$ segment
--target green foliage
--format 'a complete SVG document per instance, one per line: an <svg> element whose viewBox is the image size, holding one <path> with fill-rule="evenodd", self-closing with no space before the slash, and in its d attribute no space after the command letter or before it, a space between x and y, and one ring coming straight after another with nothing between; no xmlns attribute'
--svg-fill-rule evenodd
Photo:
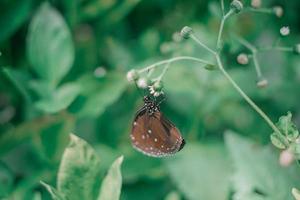
<svg viewBox="0 0 300 200"><path fill-rule="evenodd" d="M235 192L233 198L237 200L240 199L246 200L267 199L278 200L287 199L292 199L291 189L296 185L300 185L300 179L295 174L298 170L297 166L292 166L287 169L284 168L279 165L274 150L268 147L261 147L254 143L232 132L227 132L225 141L232 159L235 170L233 177L233 187Z"/></svg>
<svg viewBox="0 0 300 200"><path fill-rule="evenodd" d="M183 26L192 27L195 35L209 47L215 49L222 12L219 1L176 0L172 1L112 0L86 0L82 1L66 0L41 1L36 0L1 0L0 8L0 199L44 200L55 199L106 199L110 198L126 200L164 200L267 199L292 199L292 188L299 188L299 167L279 167L279 150L266 145L271 143L293 154L291 159L300 160L299 129L300 94L299 90L300 64L299 55L277 50L263 50L264 46L273 49L274 44L284 47L296 47L299 42L299 11L300 1L262 1L262 10L251 8L251 0L242 1L244 8L238 15L233 15L225 24L221 42L224 67L238 84L271 119L280 118L276 126L283 135L273 132L267 125L245 102L218 70L207 71L212 67L192 61L172 62L162 79L166 100L161 103L161 110L180 130L187 143L183 150L172 157L160 159L150 158L135 151L130 144L129 134L135 113L142 105L143 91L126 81L126 73L132 69L139 70L158 61L178 56L192 56L206 60L215 65L214 56L190 40L183 40L179 33ZM235 35L242 37L258 49L257 57L264 77L270 83L264 88L256 88L257 78L251 51L237 41ZM249 65L239 65L236 57L241 53L248 55ZM280 37L279 30L283 24L290 27L290 36ZM273 14L273 7L279 4L283 7L283 15L280 19ZM152 77L157 79L164 70L164 64L152 73ZM228 129L235 130L236 134L226 134L225 142L223 132ZM120 155L125 155L120 178L121 157L114 161ZM79 137L73 136L69 146L69 132L75 132ZM225 11L230 10L230 1L225 1ZM290 113L282 117L289 109L293 115L293 120ZM148 76L146 72L138 77Z"/></svg>
<svg viewBox="0 0 300 200"><path fill-rule="evenodd" d="M123 158L123 157L118 158L112 165L102 183L101 189L99 195L99 185L100 180L97 178L100 174L100 170L99 165L101 164L100 159L92 147L83 140L72 134L71 134L70 142L63 154L57 177L57 189L43 182L42 183L51 195L53 200L75 199L93 199L118 200L120 195L122 179L120 168Z"/></svg>
<svg viewBox="0 0 300 200"><path fill-rule="evenodd" d="M230 163L228 159L227 153L223 144L218 142L217 143L199 144L189 144L186 149L175 158L167 161L167 166L169 170L172 179L173 179L179 190L181 190L186 197L191 200L204 199L217 199L224 200L228 198L230 187ZM208 173L212 171L215 173Z"/></svg>
<svg viewBox="0 0 300 200"><path fill-rule="evenodd" d="M35 73L42 79L47 82L51 85L56 86L61 80L68 72L71 68L73 63L74 57L74 47L72 41L72 37L68 28L61 15L53 8L47 3L43 3L40 7L30 23L29 30L27 38L27 44L28 58Z"/></svg>

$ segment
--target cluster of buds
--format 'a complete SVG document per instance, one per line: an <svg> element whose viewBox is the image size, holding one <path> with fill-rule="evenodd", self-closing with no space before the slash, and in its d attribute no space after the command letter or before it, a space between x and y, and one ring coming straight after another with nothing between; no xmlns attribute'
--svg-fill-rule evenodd
<svg viewBox="0 0 300 200"><path fill-rule="evenodd" d="M157 97L159 96L164 93L163 92L162 89L163 89L163 85L161 81L156 81L153 83L152 81L145 77L140 77L138 72L136 70L132 69L127 74L127 80L130 82L135 82L138 88L144 89L148 88L151 95L155 96L153 97Z"/></svg>
<svg viewBox="0 0 300 200"><path fill-rule="evenodd" d="M163 90L163 85L161 81L157 81L155 82L154 83L154 84L150 86L148 86L149 88L150 94L151 94L155 97L157 97L161 95L162 94L163 94L162 88Z"/></svg>

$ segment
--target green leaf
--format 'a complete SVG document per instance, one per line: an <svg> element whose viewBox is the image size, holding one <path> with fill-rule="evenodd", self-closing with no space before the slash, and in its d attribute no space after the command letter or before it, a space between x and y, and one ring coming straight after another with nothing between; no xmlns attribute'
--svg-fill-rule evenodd
<svg viewBox="0 0 300 200"><path fill-rule="evenodd" d="M123 156L121 156L113 163L108 172L102 183L100 193L97 199L100 200L119 200L120 195L121 191L122 181L122 177L121 173L120 168L121 165L123 160Z"/></svg>
<svg viewBox="0 0 300 200"><path fill-rule="evenodd" d="M248 140L238 135L228 131L225 138L226 144L230 153L235 168L235 172L232 179L234 192L233 199L236 200L240 199L243 200L253 200L257 199L262 200L292 200L293 198L290 191L294 185L299 185L300 183L296 166L292 166L288 168L284 168L279 165L278 156L274 154L274 149L269 148L267 147L263 148Z"/></svg>
<svg viewBox="0 0 300 200"><path fill-rule="evenodd" d="M71 140L68 146L65 150L63 155L59 169L57 180L57 188L59 192L63 193L66 199L78 200L89 199L95 199L99 189L100 181L96 178L99 177L99 168L100 160L92 147L87 143L83 140L72 134L71 135Z"/></svg>
<svg viewBox="0 0 300 200"><path fill-rule="evenodd" d="M282 143L281 136L280 138L277 134L273 133L272 133L270 137L271 141L273 145L280 149L286 149L287 147L283 141Z"/></svg>
<svg viewBox="0 0 300 200"><path fill-rule="evenodd" d="M119 74L111 74L102 79L99 80L93 77L86 76L79 80L78 85L85 85L82 89L82 95L87 98L85 102L78 112L78 113L82 118L87 116L91 117L95 117L103 113L105 109L117 100L123 92L127 86L127 83L125 79L125 75Z"/></svg>
<svg viewBox="0 0 300 200"><path fill-rule="evenodd" d="M56 86L59 82L68 72L72 66L74 58L74 48L71 35L69 30L62 16L53 8L47 2L41 5L30 24L27 39L27 50L28 58L31 64L32 68L40 78L48 82L52 85Z"/></svg>
<svg viewBox="0 0 300 200"><path fill-rule="evenodd" d="M298 131L296 126L292 121L292 116L291 112L288 112L286 116L281 116L279 119L279 120L276 125L277 125L278 129L285 135L288 140L293 142L297 139L299 135L299 131Z"/></svg>
<svg viewBox="0 0 300 200"><path fill-rule="evenodd" d="M218 142L219 143L200 144L189 144L180 152L173 158L168 159L166 163L170 173L171 177L174 181L178 188L188 199L193 200L205 199L210 200L210 199L227 200L228 198L230 188L229 187L230 182L229 177L230 166L229 161L227 157L227 153L223 144Z"/></svg>
<svg viewBox="0 0 300 200"><path fill-rule="evenodd" d="M75 99L79 94L80 90L80 88L78 84L74 83L67 83L59 88L55 91L53 93L50 98L46 98L39 101L35 104L36 107L41 110L47 113L55 113L59 111L68 107Z"/></svg>
<svg viewBox="0 0 300 200"><path fill-rule="evenodd" d="M46 183L41 181L40 183L45 187L50 194L53 200L65 200L65 199L62 194L50 185L49 185Z"/></svg>

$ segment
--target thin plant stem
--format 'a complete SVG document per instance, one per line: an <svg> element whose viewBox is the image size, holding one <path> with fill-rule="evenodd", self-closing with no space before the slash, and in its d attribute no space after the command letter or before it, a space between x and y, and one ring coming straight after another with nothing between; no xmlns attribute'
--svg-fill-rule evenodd
<svg viewBox="0 0 300 200"><path fill-rule="evenodd" d="M169 59L158 62L148 66L138 71L140 73L144 73L142 72L148 71L164 64L171 63L177 61L184 60L188 60L198 62L202 64L209 65L213 65L213 64L205 60L193 57L187 56L179 56L177 57L176 57Z"/></svg>
<svg viewBox="0 0 300 200"><path fill-rule="evenodd" d="M219 55L216 55L217 64L220 70L228 81L232 84L232 85L237 91L246 101L258 114L262 117L273 130L274 132L282 135L282 133L280 131L267 115L253 102L250 98L238 85L231 77L226 71L223 66L222 62ZM286 140L287 144L288 146L288 142Z"/></svg>
<svg viewBox="0 0 300 200"><path fill-rule="evenodd" d="M258 51L268 51L273 50L285 52L292 52L293 50L293 48L291 47L277 46L269 46L271 47L267 47L259 48Z"/></svg>
<svg viewBox="0 0 300 200"><path fill-rule="evenodd" d="M221 8L223 17L225 14L225 9L224 4L224 0L220 0Z"/></svg>
<svg viewBox="0 0 300 200"><path fill-rule="evenodd" d="M235 36L240 43L247 48L252 52L252 57L256 73L258 78L261 78L262 76L261 68L259 63L258 60L257 56L258 50L256 47L243 38L238 36Z"/></svg>
<svg viewBox="0 0 300 200"><path fill-rule="evenodd" d="M171 63L169 61L164 68L162 72L158 78L157 77L157 81L161 81L161 80L170 66Z"/></svg>
<svg viewBox="0 0 300 200"><path fill-rule="evenodd" d="M220 48L221 44L221 40L224 27L225 22L230 15L233 14L234 11L231 9L226 13L228 14L224 15L223 15L220 25L219 31L218 33L217 43L216 45L218 50Z"/></svg>
<svg viewBox="0 0 300 200"><path fill-rule="evenodd" d="M262 74L259 62L258 63L257 52L253 52L253 57L252 57L255 68L258 78L261 78L262 76Z"/></svg>
<svg viewBox="0 0 300 200"><path fill-rule="evenodd" d="M214 55L216 55L216 52L200 41L197 36L196 36L192 33L190 36L191 40L192 39L201 46L208 51Z"/></svg>

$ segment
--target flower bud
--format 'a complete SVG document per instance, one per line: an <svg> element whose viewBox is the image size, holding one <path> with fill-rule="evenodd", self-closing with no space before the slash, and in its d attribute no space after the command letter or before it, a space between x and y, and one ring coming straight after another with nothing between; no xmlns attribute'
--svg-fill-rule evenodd
<svg viewBox="0 0 300 200"><path fill-rule="evenodd" d="M279 161L280 165L286 167L291 165L294 160L294 156L292 152L291 152L287 149L288 150L283 150L280 154Z"/></svg>
<svg viewBox="0 0 300 200"><path fill-rule="evenodd" d="M243 4L238 0L233 0L230 5L230 9L231 9L236 13L242 12L241 11L243 8Z"/></svg>
<svg viewBox="0 0 300 200"><path fill-rule="evenodd" d="M187 26L183 27L180 33L180 34L184 39L188 39L192 33L193 31L191 27Z"/></svg>
<svg viewBox="0 0 300 200"><path fill-rule="evenodd" d="M257 81L257 87L262 88L266 87L268 84L268 80L262 77L258 79L260 80Z"/></svg>
<svg viewBox="0 0 300 200"><path fill-rule="evenodd" d="M137 81L137 85L138 87L143 89L147 88L149 82L148 79L144 78L139 78Z"/></svg>
<svg viewBox="0 0 300 200"><path fill-rule="evenodd" d="M129 71L128 71L126 76L128 81L135 81L139 79L139 75L137 71L133 69Z"/></svg>
<svg viewBox="0 0 300 200"><path fill-rule="evenodd" d="M294 53L298 55L300 55L300 43L299 43L295 45L293 49Z"/></svg>
<svg viewBox="0 0 300 200"><path fill-rule="evenodd" d="M237 58L237 62L242 65L247 65L249 62L248 55L244 53L240 53Z"/></svg>
<svg viewBox="0 0 300 200"><path fill-rule="evenodd" d="M283 26L280 30L280 32L281 36L285 36L289 35L290 31L289 27L287 26Z"/></svg>
<svg viewBox="0 0 300 200"><path fill-rule="evenodd" d="M281 18L283 15L283 8L280 6L274 6L273 9L274 14L279 18Z"/></svg>
<svg viewBox="0 0 300 200"><path fill-rule="evenodd" d="M260 8L261 6L261 0L251 0L251 6L254 8Z"/></svg>

